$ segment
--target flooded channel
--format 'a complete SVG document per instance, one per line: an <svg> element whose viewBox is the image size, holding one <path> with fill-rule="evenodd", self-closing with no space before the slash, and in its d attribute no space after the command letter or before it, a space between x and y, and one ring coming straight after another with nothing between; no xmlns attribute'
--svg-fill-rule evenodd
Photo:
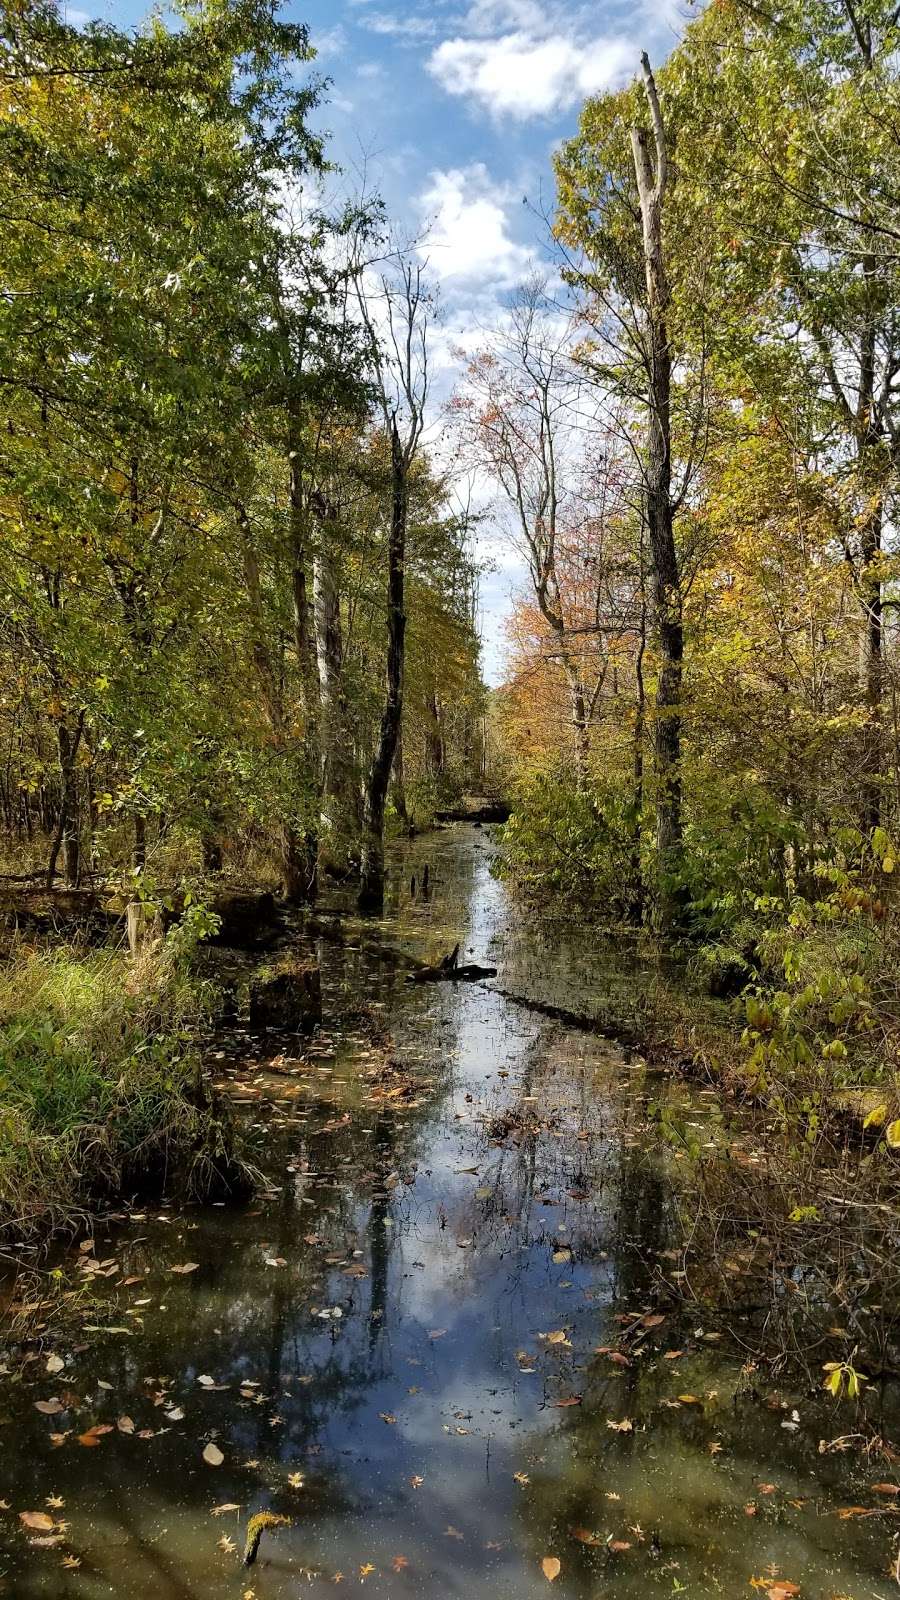
<svg viewBox="0 0 900 1600"><path fill-rule="evenodd" d="M94 1250L67 1250L63 1269L87 1287L73 1322L0 1378L0 1592L23 1599L264 1600L365 1589L373 1596L528 1600L553 1590L571 1597L764 1594L830 1600L897 1594L893 1465L821 1444L853 1431L853 1409L749 1371L745 1352L703 1308L679 1299L678 1163L648 1117L648 1101L674 1094L704 1143L724 1137L710 1096L656 1079L623 1048L502 997L497 988L583 1010L585 990L605 980L589 931L522 918L490 871L489 830L462 827L413 842L395 864L390 911L382 926L346 923L343 938L319 941L327 1005L324 1032L302 1056L283 1040L275 1054L238 1027L223 1039L212 1066L251 1124L257 1160L271 1186L244 1209L150 1207L98 1233ZM467 959L497 966L496 984L411 984L378 945L432 962L460 940ZM264 1531L255 1566L240 1565L248 1517L264 1509L287 1521Z"/></svg>

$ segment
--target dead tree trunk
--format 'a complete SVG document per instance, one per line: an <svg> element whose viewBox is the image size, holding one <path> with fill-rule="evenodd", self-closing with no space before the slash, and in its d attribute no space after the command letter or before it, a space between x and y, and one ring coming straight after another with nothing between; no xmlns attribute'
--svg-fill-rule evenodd
<svg viewBox="0 0 900 1600"><path fill-rule="evenodd" d="M663 208L668 179L666 137L656 86L646 53L641 59L653 130L653 147L645 129L631 129L631 142L641 210L647 301L647 360L649 429L644 487L653 581L653 607L659 657L654 720L659 918L662 929L672 926L679 910L678 880L682 846L681 721L683 634L681 583L674 536L674 511L671 490L671 355L667 321L670 299L662 235Z"/></svg>
<svg viewBox="0 0 900 1600"><path fill-rule="evenodd" d="M384 819L387 790L401 726L405 643L405 553L408 507L407 460L394 418L391 425L391 465L392 507L388 551L388 644L386 674L386 695L378 743L368 778L364 799L361 880L358 903L361 910L379 911L383 908L384 885Z"/></svg>

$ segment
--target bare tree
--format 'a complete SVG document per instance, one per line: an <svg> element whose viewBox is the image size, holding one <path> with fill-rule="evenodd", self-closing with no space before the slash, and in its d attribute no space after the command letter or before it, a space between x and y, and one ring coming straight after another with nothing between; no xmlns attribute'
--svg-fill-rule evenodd
<svg viewBox="0 0 900 1600"><path fill-rule="evenodd" d="M390 448L390 516L387 545L387 638L385 672L385 698L378 736L365 783L359 905L362 910L381 911L384 891L384 831L386 796L402 728L406 617L405 610L405 569L409 508L409 476L421 442L428 389L428 327L433 304L426 285L424 269L411 249L399 253L378 276L361 265L355 276L360 312L368 337L377 398Z"/></svg>
<svg viewBox="0 0 900 1600"><path fill-rule="evenodd" d="M660 922L665 928L674 921L677 905L674 884L682 848L681 715L683 643L683 600L674 532L675 504L672 491L671 388L672 362L667 320L671 301L663 239L663 209L670 176L664 125L655 80L645 52L641 61L653 135L642 128L631 128L631 143L640 204L646 284L647 360L649 422L645 476L646 514L653 579L653 609L660 656L655 708L654 735L657 794L657 839L660 875L659 894Z"/></svg>

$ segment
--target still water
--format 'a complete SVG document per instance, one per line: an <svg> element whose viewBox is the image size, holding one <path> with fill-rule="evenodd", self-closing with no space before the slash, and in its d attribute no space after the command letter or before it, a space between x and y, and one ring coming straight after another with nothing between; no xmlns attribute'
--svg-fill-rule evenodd
<svg viewBox="0 0 900 1600"><path fill-rule="evenodd" d="M372 1597L579 1597L801 1595L805 1600L896 1595L892 1461L819 1446L855 1429L853 1408L746 1367L746 1351L711 1312L680 1297L682 1226L674 1200L680 1169L647 1120L648 1098L675 1094L704 1143L724 1137L707 1095L669 1087L619 1047L502 998L496 987L578 1009L604 977L587 930L522 917L491 873L489 831L463 827L413 842L395 865L388 917L318 941L327 998L324 1033L301 1057L291 1041L263 1041L233 1028L210 1064L247 1119L270 1188L244 1209L147 1207L97 1233L94 1251L67 1250L61 1264L68 1278L90 1285L68 1325L0 1379L0 1592L23 1599L272 1600L366 1589ZM497 984L409 985L387 950L434 961L461 938L466 958L498 966ZM262 1509L290 1519L264 1535L255 1567L240 1565L247 1517Z"/></svg>

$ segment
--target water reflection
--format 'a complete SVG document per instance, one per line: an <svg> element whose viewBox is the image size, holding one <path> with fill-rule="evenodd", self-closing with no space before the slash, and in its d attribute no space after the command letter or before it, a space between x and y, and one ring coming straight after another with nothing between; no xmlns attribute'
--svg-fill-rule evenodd
<svg viewBox="0 0 900 1600"><path fill-rule="evenodd" d="M860 1469L855 1456L818 1454L818 1441L841 1430L821 1400L748 1383L739 1349L721 1347L698 1306L686 1315L665 1291L664 1261L676 1226L669 1158L647 1127L645 1070L613 1045L517 1007L483 986L410 986L379 953L379 943L431 962L460 940L467 956L499 965L498 986L536 983L542 997L569 1004L591 971L588 939L515 921L504 888L490 876L487 833L461 829L417 841L396 865L387 928L352 927L319 943L332 1019L352 1001L388 1023L398 1059L423 1088L396 1102L372 1092L372 1030L322 1043L306 1062L267 1062L252 1039L237 1040L248 1066L221 1065L247 1105L273 1193L242 1211L145 1212L97 1243L97 1256L114 1264L96 1292L117 1302L112 1332L78 1331L60 1346L65 1371L48 1375L45 1350L2 1394L3 1582L14 1596L182 1600L245 1594L274 1600L336 1585L387 1595L524 1597L545 1593L544 1557L561 1560L556 1589L574 1596L751 1593L749 1581L781 1573L810 1597L882 1595L893 1541L888 1515L839 1517L840 1508L877 1505L868 1486L891 1469ZM257 1567L245 1574L237 1561L247 1515L264 1507L294 1518L292 1527L265 1537ZM60 1544L31 1544L17 1514L47 1509L48 1496L65 1501L47 1513L68 1524ZM76 1440L95 1424L113 1425L94 1448ZM57 1396L66 1409L46 1417L33 1402ZM213 1440L224 1464L211 1468L201 1452ZM82 1318L92 1328L105 1320L94 1306Z"/></svg>

